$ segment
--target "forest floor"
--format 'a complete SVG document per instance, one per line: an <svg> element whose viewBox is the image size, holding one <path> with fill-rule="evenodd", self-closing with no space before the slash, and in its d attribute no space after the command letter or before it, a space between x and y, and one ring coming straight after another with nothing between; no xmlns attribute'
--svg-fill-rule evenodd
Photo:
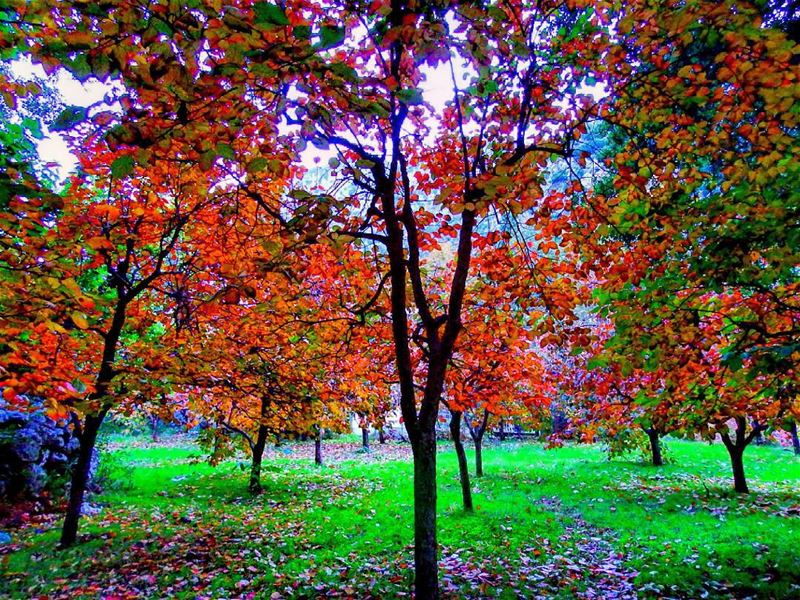
<svg viewBox="0 0 800 600"><path fill-rule="evenodd" d="M59 521L56 515L29 515L11 534L12 542L0 547L0 598L305 598L322 597L393 598L412 597L412 472L408 448L401 444L374 445L370 454L358 452L358 443L326 442L327 466L314 467L310 444L291 444L271 451L263 472L264 493L255 498L248 495L246 463L232 460L211 468L188 438L178 437L155 444L136 439L119 439L108 445L105 467L113 476L103 493L90 499L94 511L82 521L82 543L66 551L56 551ZM476 513L462 512L455 455L445 442L439 456L439 539L441 546L440 577L444 596L451 598L749 598L800 598L800 459L775 447L750 447L744 455L752 493L745 497L732 493L727 456L722 446L669 440L669 453L676 462L661 468L624 460L608 461L599 447L567 447L549 450L536 443L492 443L484 451L486 476L473 479Z"/></svg>

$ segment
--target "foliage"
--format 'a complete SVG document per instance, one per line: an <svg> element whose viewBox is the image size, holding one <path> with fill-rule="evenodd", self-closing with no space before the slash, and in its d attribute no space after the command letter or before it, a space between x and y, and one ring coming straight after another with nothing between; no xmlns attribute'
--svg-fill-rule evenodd
<svg viewBox="0 0 800 600"><path fill-rule="evenodd" d="M641 428L628 427L621 428L614 434L605 436L601 434L597 439L604 444L609 460L634 454L642 464L652 464L652 455L649 438ZM669 449L670 445L661 440L660 445L663 462L668 464L674 460Z"/></svg>

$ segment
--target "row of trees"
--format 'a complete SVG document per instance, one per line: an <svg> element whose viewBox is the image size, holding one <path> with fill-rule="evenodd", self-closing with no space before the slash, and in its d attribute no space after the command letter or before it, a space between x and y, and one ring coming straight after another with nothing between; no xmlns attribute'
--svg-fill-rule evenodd
<svg viewBox="0 0 800 600"><path fill-rule="evenodd" d="M13 114L5 115L4 173L0 223L3 398L15 406L43 397L54 416L80 415L81 455L75 467L61 545L74 544L90 459L99 428L109 411L182 400L204 419L245 440L254 457L250 488L257 490L261 454L270 434L337 428L351 411L379 425L394 386L414 457L416 594L421 598L437 597L436 426L443 403L456 433L465 414L478 449L490 416L530 415L565 396L586 438L611 419L652 433L720 435L731 454L737 490L746 492L741 453L762 429L797 418L798 300L798 45L789 8L732 2L645 0L626 3L563 1L462 3L379 0L368 3L309 0L234 2L211 0L94 3L38 0L3 6L1 50L5 59L29 55L50 73L66 69L79 79L111 82L106 101L87 108L68 107L49 125L69 138L81 166L62 192L46 185ZM1 71L0 90L10 102L42 92ZM444 104L424 91L429 81L447 81ZM462 475L467 460L457 442Z"/></svg>

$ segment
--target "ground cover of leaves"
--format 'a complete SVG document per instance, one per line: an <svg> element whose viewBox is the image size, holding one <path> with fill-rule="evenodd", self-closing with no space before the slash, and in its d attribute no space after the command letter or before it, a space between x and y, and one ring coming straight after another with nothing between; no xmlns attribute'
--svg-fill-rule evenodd
<svg viewBox="0 0 800 600"><path fill-rule="evenodd" d="M154 443L132 438L112 443L106 459L115 482L91 502L96 511L84 520L82 544L65 551L55 551L59 522L56 515L26 515L11 533L12 543L0 547L0 595L15 598L347 598L399 598L412 596L412 509L410 452L403 444L376 445L366 454L351 442L326 442L326 467L313 466L311 444L290 444L270 450L263 474L264 493L254 499L246 491L246 462L229 461L212 469L187 437ZM749 598L800 598L800 561L797 544L800 527L800 460L777 448L752 448L746 457L753 493L747 498L730 493L726 455L720 446L670 441L675 464L658 469L634 462L608 461L597 447L570 447L548 450L537 444L496 443L485 450L487 476L473 481L477 511L472 516L461 511L455 456L445 443L439 456L441 571L442 595L451 598Z"/></svg>

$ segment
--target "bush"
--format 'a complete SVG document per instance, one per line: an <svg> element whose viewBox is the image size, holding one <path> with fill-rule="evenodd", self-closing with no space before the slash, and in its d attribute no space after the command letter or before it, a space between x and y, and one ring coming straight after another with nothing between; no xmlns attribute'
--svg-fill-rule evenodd
<svg viewBox="0 0 800 600"><path fill-rule="evenodd" d="M43 411L27 412L0 409L0 498L10 503L28 500L46 500L63 495L69 480L70 467L77 454L79 443L69 424L53 421Z"/></svg>

